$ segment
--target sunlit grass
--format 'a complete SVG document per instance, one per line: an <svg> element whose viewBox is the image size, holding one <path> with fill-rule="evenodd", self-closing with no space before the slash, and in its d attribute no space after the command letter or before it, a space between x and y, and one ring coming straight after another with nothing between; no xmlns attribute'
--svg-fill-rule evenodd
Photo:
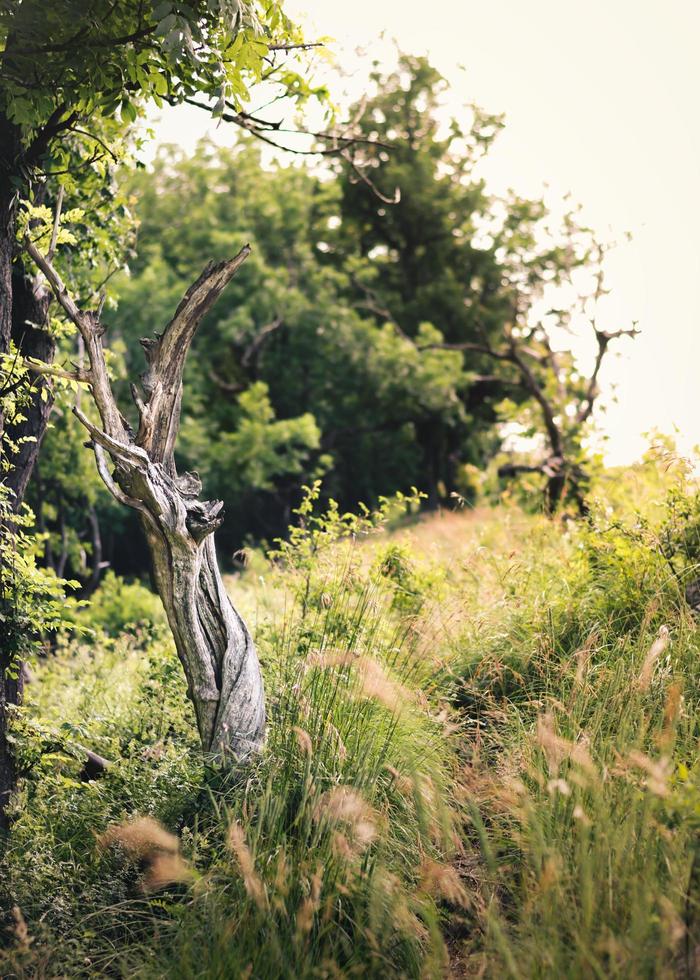
<svg viewBox="0 0 700 980"><path fill-rule="evenodd" d="M41 664L30 690L37 724L21 737L31 770L4 865L5 885L22 918L11 918L2 968L20 976L317 977L349 976L628 977L694 976L699 966L697 841L700 828L700 775L697 763L700 632L650 525L631 515L627 526L595 517L590 526L548 520L507 505L401 521L384 529L372 519L350 532L339 514L305 528L271 565L259 555L227 584L255 630L266 682L270 729L264 754L244 770L223 775L202 761L178 663L166 635L143 628L133 636L71 644ZM102 782L80 783L72 743L88 744L116 762ZM661 482L648 497L658 513Z"/></svg>

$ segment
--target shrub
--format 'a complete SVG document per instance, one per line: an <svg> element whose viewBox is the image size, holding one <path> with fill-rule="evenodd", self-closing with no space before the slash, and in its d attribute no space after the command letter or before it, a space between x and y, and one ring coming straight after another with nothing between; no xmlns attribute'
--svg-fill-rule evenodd
<svg viewBox="0 0 700 980"><path fill-rule="evenodd" d="M110 570L105 575L100 585L91 598L88 605L79 614L78 622L88 628L101 631L111 637L117 637L126 631L132 631L137 627L150 629L165 624L165 614L159 597L139 582L127 582Z"/></svg>

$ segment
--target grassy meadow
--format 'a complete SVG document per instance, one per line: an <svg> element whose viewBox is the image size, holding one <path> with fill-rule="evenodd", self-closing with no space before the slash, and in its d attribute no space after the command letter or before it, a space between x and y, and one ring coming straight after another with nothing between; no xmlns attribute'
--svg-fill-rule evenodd
<svg viewBox="0 0 700 980"><path fill-rule="evenodd" d="M375 515L316 514L311 493L288 540L269 557L258 551L228 584L256 637L265 677L270 726L266 750L253 764L224 776L202 758L181 671L159 608L146 588L108 577L79 626L36 663L13 738L25 772L0 883L13 914L0 948L0 975L18 977L266 978L281 977L688 977L700 975L698 701L700 689L700 630L683 596L683 581L692 574L692 548L679 540L678 519L693 505L682 464L660 457L626 473L601 478L589 521L550 520L508 499L423 516L412 499L388 503ZM113 761L102 779L83 782L81 745Z"/></svg>

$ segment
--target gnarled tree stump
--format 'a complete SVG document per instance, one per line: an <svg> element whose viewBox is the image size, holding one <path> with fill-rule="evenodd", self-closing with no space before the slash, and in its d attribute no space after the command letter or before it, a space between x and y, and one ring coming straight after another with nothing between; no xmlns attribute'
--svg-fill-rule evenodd
<svg viewBox="0 0 700 980"><path fill-rule="evenodd" d="M173 452L179 426L184 364L198 325L251 251L247 245L230 261L208 265L184 297L163 334L142 341L148 366L141 378L141 388L132 384L132 395L140 416L136 436L120 413L109 382L102 343L104 329L96 313L80 311L52 265L29 241L26 248L46 277L57 298L82 335L90 367L75 378L88 383L102 423L96 426L77 408L75 413L89 432L100 475L116 500L138 511L150 551L156 587L162 601L187 680L203 748L221 760L238 761L261 748L265 731L264 693L258 660L250 633L228 597L217 564L213 533L222 521L222 502L201 500L202 485L196 473L177 474Z"/></svg>

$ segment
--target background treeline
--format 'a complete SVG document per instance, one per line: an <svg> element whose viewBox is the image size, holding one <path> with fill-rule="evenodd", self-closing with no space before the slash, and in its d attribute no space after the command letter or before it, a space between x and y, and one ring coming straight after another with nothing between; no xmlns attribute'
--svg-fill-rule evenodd
<svg viewBox="0 0 700 980"><path fill-rule="evenodd" d="M203 142L190 159L175 147L162 147L151 169L137 171L119 192L137 218L138 230L129 268L110 279L109 339L115 376L135 375L144 365L139 338L164 327L185 290L207 260L228 257L248 240L254 251L202 326L186 371L180 465L201 472L207 494L224 500L227 519L219 539L224 562L248 539L271 539L285 532L302 485L322 476L324 493L348 508L416 485L434 507L455 492L470 497L474 464L482 468L500 447L497 421L524 404L528 391L494 359L472 348L497 346L506 329L526 320L547 286L562 281L589 259L582 231L568 215L561 229L552 233L543 202L490 196L475 170L502 126L501 119L470 107L464 123L445 120L439 106L446 83L424 59L402 56L395 71L372 79L374 94L350 111L358 124L362 169L341 154L323 168L265 160L261 143L246 137L225 150ZM71 394L55 411L28 499L48 537L47 557L56 570L94 584L104 560L123 573L143 573L148 565L129 515L113 505L99 484L76 421L70 415ZM128 418L133 409L124 384L122 409ZM64 359L81 358L72 337Z"/></svg>

